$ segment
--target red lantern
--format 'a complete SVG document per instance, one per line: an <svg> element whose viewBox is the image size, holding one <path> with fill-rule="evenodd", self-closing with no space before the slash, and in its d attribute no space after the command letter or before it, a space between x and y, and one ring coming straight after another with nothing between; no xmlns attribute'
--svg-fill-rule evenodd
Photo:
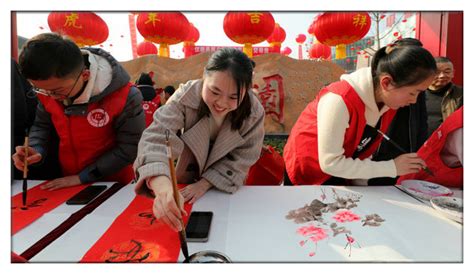
<svg viewBox="0 0 474 274"><path fill-rule="evenodd" d="M141 56L149 54L157 54L158 50L156 46L151 42L147 41L143 41L137 45L137 52L138 56Z"/></svg>
<svg viewBox="0 0 474 274"><path fill-rule="evenodd" d="M87 45L96 45L102 43L107 39L109 32L107 25L99 16L92 12L51 12L48 16L48 24L52 32L55 32L67 36L75 42L80 47Z"/></svg>
<svg viewBox="0 0 474 274"><path fill-rule="evenodd" d="M139 14L137 18L137 28L141 35L147 40L155 43L160 44L159 52L159 56L169 57L169 45L180 43L187 37L189 29L189 23L186 17L180 12L145 12Z"/></svg>
<svg viewBox="0 0 474 274"><path fill-rule="evenodd" d="M311 47L309 51L309 57L313 59L318 58L326 59L327 60L331 58L331 49L330 47L320 43L317 40Z"/></svg>
<svg viewBox="0 0 474 274"><path fill-rule="evenodd" d="M223 25L224 31L229 38L233 41L240 44L244 44L244 48L243 51L250 57L252 57L252 44L256 44L265 41L273 32L275 24L274 18L270 12L229 12L225 15Z"/></svg>
<svg viewBox="0 0 474 274"><path fill-rule="evenodd" d="M306 36L303 34L298 34L298 35L295 40L298 44L298 59L302 59L302 45L306 40Z"/></svg>
<svg viewBox="0 0 474 274"><path fill-rule="evenodd" d="M315 29L315 22L313 21L309 27L307 31L309 34L314 35Z"/></svg>
<svg viewBox="0 0 474 274"><path fill-rule="evenodd" d="M285 47L281 53L285 55L286 56L290 55L292 51L291 48L287 47Z"/></svg>
<svg viewBox="0 0 474 274"><path fill-rule="evenodd" d="M364 37L370 29L371 21L369 14L366 12L326 12L319 16L315 24L315 36L320 42L329 46L336 46L336 59L340 59L345 58L345 45L353 43Z"/></svg>
<svg viewBox="0 0 474 274"><path fill-rule="evenodd" d="M183 49L185 57L187 57L191 56L195 54L195 49L194 51L195 44L199 39L200 38L200 34L197 28L191 23L189 25L189 29L188 34L184 41Z"/></svg>
<svg viewBox="0 0 474 274"><path fill-rule="evenodd" d="M348 59L347 57L346 62L348 65L351 61L351 59L349 58Z"/></svg>
<svg viewBox="0 0 474 274"><path fill-rule="evenodd" d="M298 35L295 40L296 40L297 43L300 44L304 43L306 40L306 36L303 34L298 34Z"/></svg>
<svg viewBox="0 0 474 274"><path fill-rule="evenodd" d="M286 38L286 33L285 31L279 24L275 23L275 25L274 29L272 33L267 39L266 41L269 43L271 48L270 51L276 53L280 53L281 44Z"/></svg>

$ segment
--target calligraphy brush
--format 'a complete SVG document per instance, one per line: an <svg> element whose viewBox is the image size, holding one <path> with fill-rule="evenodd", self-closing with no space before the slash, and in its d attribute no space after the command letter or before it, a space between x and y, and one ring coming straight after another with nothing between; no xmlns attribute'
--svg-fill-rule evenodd
<svg viewBox="0 0 474 274"><path fill-rule="evenodd" d="M28 186L27 182L28 164L27 160L28 156L29 138L29 131L30 130L26 129L25 134L25 140L24 145L25 149L24 162L23 175L22 194L22 205L23 203L22 209L26 209L27 193L27 186Z"/></svg>
<svg viewBox="0 0 474 274"><path fill-rule="evenodd" d="M177 184L176 175L174 164L172 157L171 147L169 141L169 130L166 130L166 146L169 165L170 171L171 181L172 179L173 193L174 199L178 208L180 207L179 204L179 193ZM185 258L185 262L189 262L189 257L187 241L186 237L184 224L182 218L180 218L181 227L182 227L181 231L179 231L180 242L182 251Z"/></svg>
<svg viewBox="0 0 474 274"><path fill-rule="evenodd" d="M385 139L403 153L409 153L404 149L394 141L381 131L378 129L376 129L378 133L380 133L383 137ZM426 173L432 176L434 176L434 173L426 166L422 168Z"/></svg>

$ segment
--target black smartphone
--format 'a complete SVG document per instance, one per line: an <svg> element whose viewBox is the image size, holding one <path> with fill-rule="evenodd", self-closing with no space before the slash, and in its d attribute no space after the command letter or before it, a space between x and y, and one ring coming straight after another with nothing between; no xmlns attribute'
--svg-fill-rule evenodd
<svg viewBox="0 0 474 274"><path fill-rule="evenodd" d="M76 194L68 200L67 199L66 204L71 205L83 205L87 204L95 198L103 191L108 187L105 185L90 185Z"/></svg>
<svg viewBox="0 0 474 274"><path fill-rule="evenodd" d="M209 232L213 215L213 212L204 212L196 211L191 213L186 228L186 237L189 242L208 242Z"/></svg>

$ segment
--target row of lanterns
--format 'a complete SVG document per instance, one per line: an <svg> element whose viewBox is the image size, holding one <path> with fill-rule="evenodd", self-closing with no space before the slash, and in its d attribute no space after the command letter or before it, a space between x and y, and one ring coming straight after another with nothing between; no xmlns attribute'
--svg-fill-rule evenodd
<svg viewBox="0 0 474 274"><path fill-rule="evenodd" d="M194 54L194 45L200 36L199 32L181 12L143 12L137 14L136 27L145 40L137 46L137 55L158 53L160 56L169 57L169 45L183 42L185 57ZM315 36L315 42L309 50L310 58L330 58L331 52L330 46L336 46L336 60L345 58L345 45L359 40L365 36L370 28L371 20L368 12L325 12L314 19L307 32ZM233 41L239 44L243 44L243 51L252 58L252 45L267 41L270 45L270 52L288 54L289 47L285 52L280 50L281 45L286 38L286 32L274 19L270 12L229 12L224 16L223 28L226 35ZM48 17L48 24L52 32L57 32L70 36L79 46L100 44L107 39L109 31L106 23L98 16L91 12L51 12ZM299 45L299 58L301 59L301 45L306 41L306 36L301 34L296 37L296 41ZM158 50L153 43L159 44Z"/></svg>

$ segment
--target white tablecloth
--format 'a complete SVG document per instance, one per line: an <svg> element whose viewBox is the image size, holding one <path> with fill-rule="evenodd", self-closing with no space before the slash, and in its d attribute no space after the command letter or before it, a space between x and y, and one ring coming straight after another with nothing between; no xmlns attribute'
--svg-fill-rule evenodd
<svg viewBox="0 0 474 274"><path fill-rule="evenodd" d="M285 218L289 211L301 207L315 199L321 199L321 186L245 186L234 194L227 194L212 189L193 206L193 211L213 211L214 215L208 243L188 243L190 254L204 250L215 250L226 254L233 262L342 262L346 261L365 262L404 262L408 261L423 262L462 262L462 232L463 226L442 216L430 206L420 202L392 186L372 187L334 187L340 196L352 194L361 195L360 203L350 210L362 219L367 215L376 213L386 220L378 227L362 226L362 220L340 224L351 230L351 236L356 240L349 257L349 248L345 248L347 240L343 233L334 237L328 225L334 221L329 213L323 215L328 224L324 225L314 222L299 224ZM41 252L31 259L32 262L77 262L107 229L114 220L128 205L134 199L133 185L127 185ZM309 241L301 247L300 242L306 238L296 233L297 229L311 224L325 228L329 236L315 244ZM32 229L24 229L14 236L14 251L20 250L28 243L19 246L17 234L29 239L36 234ZM334 202L331 187L323 186L324 191L327 196L326 202ZM55 225L49 225L43 233ZM184 260L181 253L178 261ZM33 244L36 240L30 240L28 244ZM46 218L40 225L50 220ZM30 226L36 227L36 222ZM458 191L458 196L463 194Z"/></svg>

